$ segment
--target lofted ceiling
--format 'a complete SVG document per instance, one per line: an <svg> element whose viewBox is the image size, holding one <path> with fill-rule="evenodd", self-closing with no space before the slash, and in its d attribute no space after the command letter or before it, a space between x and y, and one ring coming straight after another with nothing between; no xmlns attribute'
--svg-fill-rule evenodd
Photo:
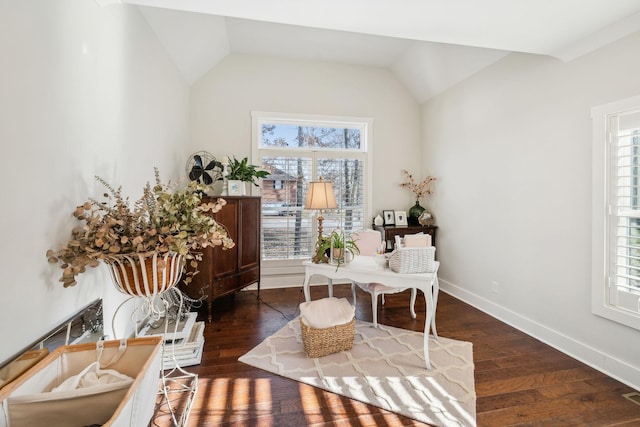
<svg viewBox="0 0 640 427"><path fill-rule="evenodd" d="M194 83L226 56L233 53L319 60L389 68L420 103L456 84L511 52L519 52L552 56L563 61L569 61L636 31L640 31L640 0L317 0L97 0L99 4L128 3L137 5L188 82Z"/></svg>

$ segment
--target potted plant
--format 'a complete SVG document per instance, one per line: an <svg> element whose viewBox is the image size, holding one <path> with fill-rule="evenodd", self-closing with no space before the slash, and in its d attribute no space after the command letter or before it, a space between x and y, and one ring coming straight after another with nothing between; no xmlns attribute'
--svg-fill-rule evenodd
<svg viewBox="0 0 640 427"><path fill-rule="evenodd" d="M253 183L253 185L258 186L257 179L264 178L269 175L268 171L258 169L258 166L247 163L249 158L245 157L241 160L239 160L234 157L229 159L227 179Z"/></svg>
<svg viewBox="0 0 640 427"><path fill-rule="evenodd" d="M328 263L332 261L339 267L345 260L346 253L350 253L352 256L359 252L359 248L355 242L351 237L337 230L333 230L328 236L322 236L318 241L315 255L312 260L317 263L322 262L326 262Z"/></svg>
<svg viewBox="0 0 640 427"><path fill-rule="evenodd" d="M161 276L160 269L166 267L164 264L177 259L177 264L171 267L189 283L197 270L198 263L202 259L199 249L210 246L222 246L224 250L233 247L234 243L228 236L224 227L215 221L211 214L219 211L227 202L220 198L216 203L202 203L201 198L209 186L192 181L184 188L178 190L174 184L161 182L158 169L154 167L156 183L153 187L148 183L144 186L141 198L134 203L133 208L129 207L129 199L123 196L121 187L116 189L99 177L95 178L108 189L104 194L105 202L91 198L76 208L73 215L80 223L72 229L69 241L56 250L48 250L46 255L50 263L58 263L63 272L60 279L64 287L77 285L76 277L90 267L96 267L102 261L118 267L111 272L114 279L120 274L123 280L130 273L127 269L139 272L147 278ZM158 265L151 267L138 265L151 254Z"/></svg>

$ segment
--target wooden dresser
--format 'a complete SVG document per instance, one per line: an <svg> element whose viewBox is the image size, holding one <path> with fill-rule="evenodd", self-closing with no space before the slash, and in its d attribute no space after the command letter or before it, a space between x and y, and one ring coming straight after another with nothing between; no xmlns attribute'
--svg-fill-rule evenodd
<svg viewBox="0 0 640 427"><path fill-rule="evenodd" d="M214 217L217 222L225 226L235 245L232 249L223 250L219 247L202 249L203 259L198 265L199 272L188 285L182 284L181 289L189 296L193 298L200 298L205 296L208 308L208 318L211 322L212 312L212 303L215 299L232 293L257 282L259 293L260 283L260 261L261 197L229 196L223 196L227 203ZM215 201L217 198L204 197L203 202Z"/></svg>

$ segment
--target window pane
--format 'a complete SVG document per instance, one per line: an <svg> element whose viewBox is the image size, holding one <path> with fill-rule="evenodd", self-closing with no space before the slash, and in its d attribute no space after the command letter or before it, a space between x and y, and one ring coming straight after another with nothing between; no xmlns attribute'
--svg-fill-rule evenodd
<svg viewBox="0 0 640 427"><path fill-rule="evenodd" d="M271 173L263 180L262 199L263 259L286 259L307 258L311 256L312 238L312 219L309 212L304 210L304 205L308 184L312 176L312 158L262 157L262 167Z"/></svg>
<svg viewBox="0 0 640 427"><path fill-rule="evenodd" d="M365 122L319 120L315 123L311 120L288 120L271 118L267 121L259 119L257 128L260 132L256 142L262 167L271 173L263 180L262 191L263 257L264 261L273 260L310 259L316 242L318 212L304 209L309 183L320 178L332 183L338 208L323 212L324 221L323 226L325 236L338 226L349 232L364 228L365 202L365 188L364 177L366 153L364 149L368 144L360 139L367 134Z"/></svg>
<svg viewBox="0 0 640 427"><path fill-rule="evenodd" d="M276 157L262 157L262 167L272 173L263 180L262 201L263 259L290 259L310 257L315 240L315 233L317 224L314 212L303 209L309 183L312 179L312 160L308 158ZM338 208L323 212L324 220L323 226L326 232L340 227L349 232L364 228L364 216L363 161L354 159L321 158L316 161L317 176L321 176L324 180L332 183ZM282 189L275 188L276 182L282 182Z"/></svg>
<svg viewBox="0 0 640 427"><path fill-rule="evenodd" d="M347 232L351 232L364 228L364 194L363 171L363 161L355 159L331 159L323 158L318 160L318 167L320 176L326 181L333 183L334 191L339 209L327 211L324 215L325 219L324 226L325 230L329 231L340 226Z"/></svg>
<svg viewBox="0 0 640 427"><path fill-rule="evenodd" d="M275 147L279 148L332 149L361 149L361 132L359 128L337 127L324 127L304 126L285 124L261 124L261 148Z"/></svg>

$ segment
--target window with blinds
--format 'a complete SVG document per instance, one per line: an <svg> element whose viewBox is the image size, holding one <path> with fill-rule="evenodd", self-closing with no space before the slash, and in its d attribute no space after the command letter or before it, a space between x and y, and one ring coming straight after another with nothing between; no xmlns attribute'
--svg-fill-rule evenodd
<svg viewBox="0 0 640 427"><path fill-rule="evenodd" d="M592 309L594 313L640 330L640 96L593 108L592 110L593 128L593 205L592 216L593 220Z"/></svg>
<svg viewBox="0 0 640 427"><path fill-rule="evenodd" d="M612 182L609 212L609 222L611 226L611 237L609 250L611 254L608 296L609 304L634 313L639 313L640 280L640 110L636 110L609 116L608 129Z"/></svg>
<svg viewBox="0 0 640 427"><path fill-rule="evenodd" d="M264 262L310 259L316 242L318 212L304 209L309 183L320 178L332 184L338 208L322 212L325 233L339 227L348 232L365 228L365 217L367 204L366 189L367 152L369 129L369 121L348 119L261 113L254 113L254 142L260 166L271 173L262 181L262 256Z"/></svg>

